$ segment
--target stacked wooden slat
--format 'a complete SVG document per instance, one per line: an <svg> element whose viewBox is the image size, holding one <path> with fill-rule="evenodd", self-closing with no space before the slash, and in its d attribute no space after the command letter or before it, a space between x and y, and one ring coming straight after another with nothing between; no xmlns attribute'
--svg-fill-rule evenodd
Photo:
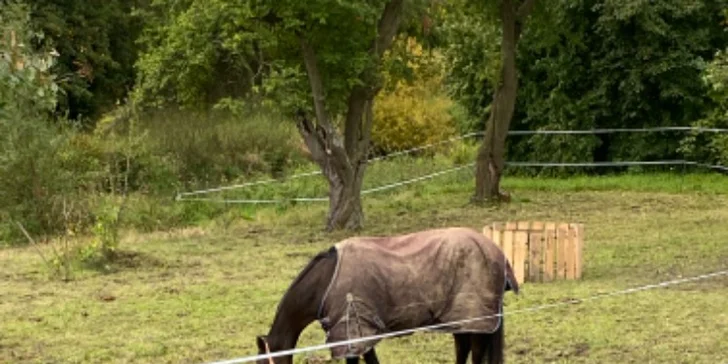
<svg viewBox="0 0 728 364"><path fill-rule="evenodd" d="M494 241L501 249L511 264L518 282L542 282L560 279L578 279L582 276L583 234L583 224L530 221L495 223L484 227L483 231L484 235Z"/></svg>

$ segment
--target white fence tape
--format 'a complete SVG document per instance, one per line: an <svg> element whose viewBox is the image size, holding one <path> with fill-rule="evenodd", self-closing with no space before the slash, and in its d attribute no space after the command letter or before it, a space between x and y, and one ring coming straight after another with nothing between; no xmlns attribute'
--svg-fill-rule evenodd
<svg viewBox="0 0 728 364"><path fill-rule="evenodd" d="M281 180L269 179L245 183L222 187L213 188L181 193L177 195L177 200L181 200L181 197L215 192L219 192L227 190L239 189L256 185L269 184L277 182L296 179L323 174L320 170L293 175L285 178ZM397 156L405 155L437 146L473 137L483 133L471 133L451 138L441 141L389 154L369 159L368 162L374 162Z"/></svg>
<svg viewBox="0 0 728 364"><path fill-rule="evenodd" d="M178 201L200 201L234 203L267 204L273 204L282 202L281 200L263 199L238 199L234 200L203 198L185 198L185 197L244 188L303 178L322 174L321 170L296 174L279 180L273 179L262 180L233 185L186 192L177 194L175 198ZM683 131L722 133L728 132L726 128L711 128L679 126L671 127L633 128L610 128L579 130L510 130L508 135L536 135L575 134L600 134L638 132ZM620 166L686 164L698 165L704 167L717 170L728 171L728 167L675 160L677 161L617 162L595 162L575 163L507 162L507 165L523 167L597 167ZM461 140L483 135L483 132L474 132L413 148L369 159L368 162L374 162L408 154ZM413 183L461 169L458 167L451 170L439 172L390 185L373 188L372 191L361 191L366 194ZM328 201L328 198L293 198L286 201L313 202Z"/></svg>
<svg viewBox="0 0 728 364"><path fill-rule="evenodd" d="M661 161L627 161L605 162L575 162L571 163L549 162L506 162L506 166L529 167L606 167L629 166L666 165L682 165L691 164L691 162L680 160L665 160Z"/></svg>
<svg viewBox="0 0 728 364"><path fill-rule="evenodd" d="M574 130L513 130L509 131L508 135L521 135L560 134L600 134L623 133L648 132L682 131L706 132L719 133L724 133L728 132L728 129L722 128L711 128L682 126L672 126L670 127L658 127L636 128L604 128L596 129Z"/></svg>
<svg viewBox="0 0 728 364"><path fill-rule="evenodd" d="M179 200L184 196L189 196L201 194L205 194L214 192L218 192L243 188L258 185L269 184L274 183L279 181L271 178L266 180L262 180L227 186L207 189L183 193L177 194L177 200ZM311 172L293 175L285 179L287 180L291 180L310 176L319 175L323 172L320 171Z"/></svg>
<svg viewBox="0 0 728 364"><path fill-rule="evenodd" d="M720 165L713 165L704 163L692 162L689 164L693 164L697 166L706 168L710 169L719 170L724 172L728 172L728 167Z"/></svg>
<svg viewBox="0 0 728 364"><path fill-rule="evenodd" d="M665 160L663 161L631 161L609 162L578 162L570 163L548 162L506 162L506 166L521 167L598 167L643 166L670 165L678 166L691 165L728 172L728 167L717 165L713 165L682 160ZM277 204L287 202L325 202L329 201L329 197L299 197L287 199L233 199L211 198L178 198L179 201L195 201L234 204ZM462 170L468 168L472 168L476 163L471 163L406 180L362 190L360 195L366 195L391 189L423 181Z"/></svg>
<svg viewBox="0 0 728 364"><path fill-rule="evenodd" d="M470 163L472 164L463 165L453 168L418 177L413 179L398 182L369 189L361 191L362 196L363 195L386 190L422 181L427 180L443 175L455 172L466 168L470 168L474 166L474 163Z"/></svg>

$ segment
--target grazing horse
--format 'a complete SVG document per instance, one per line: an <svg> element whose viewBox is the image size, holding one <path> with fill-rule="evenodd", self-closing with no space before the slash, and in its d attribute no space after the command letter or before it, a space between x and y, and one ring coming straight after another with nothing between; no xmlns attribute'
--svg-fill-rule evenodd
<svg viewBox="0 0 728 364"><path fill-rule="evenodd" d="M380 339L369 339L374 335L435 325L430 331L451 333L454 339L457 364L464 364L472 353L472 363L503 363L504 331L502 307L504 293L510 290L517 294L519 288L510 265L500 249L482 234L467 228L454 227L421 231L404 235L385 237L356 237L344 240L315 256L295 279L281 299L268 334L255 338L260 355L294 348L302 331L311 323L318 320L327 334L327 344L358 338L366 338L361 342L331 347L332 359L346 359L347 364L358 363L361 356L367 364L379 364L374 347ZM292 354L261 361L257 364L292 364Z"/></svg>

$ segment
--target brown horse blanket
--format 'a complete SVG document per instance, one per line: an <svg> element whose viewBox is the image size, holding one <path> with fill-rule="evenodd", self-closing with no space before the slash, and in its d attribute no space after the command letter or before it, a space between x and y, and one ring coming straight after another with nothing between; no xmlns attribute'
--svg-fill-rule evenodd
<svg viewBox="0 0 728 364"><path fill-rule="evenodd" d="M496 315L501 313L504 292L507 286L517 292L518 287L509 264L500 249L483 235L469 228L444 228L391 237L355 237L336 243L337 267L321 303L320 314L322 327L327 331L327 343L340 341L424 326ZM440 328L435 331L453 333L474 332L491 333L500 327L500 316L496 316ZM336 359L352 356L362 356L380 340L368 341L332 348L332 357Z"/></svg>

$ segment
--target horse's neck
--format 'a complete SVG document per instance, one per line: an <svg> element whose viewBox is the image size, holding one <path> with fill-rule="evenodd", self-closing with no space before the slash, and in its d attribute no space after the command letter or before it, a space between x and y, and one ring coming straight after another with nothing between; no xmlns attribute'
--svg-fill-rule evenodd
<svg viewBox="0 0 728 364"><path fill-rule="evenodd" d="M275 351L287 350L295 347L301 333L305 327L304 325L286 326L281 324L276 326L274 323L268 335L268 340L270 344L270 350Z"/></svg>
<svg viewBox="0 0 728 364"><path fill-rule="evenodd" d="M272 351L286 350L294 348L301 333L308 325L318 319L318 311L322 301L325 290L330 281L336 260L323 259L316 262L314 267L292 285L281 301L272 326L268 336Z"/></svg>
<svg viewBox="0 0 728 364"><path fill-rule="evenodd" d="M279 310L268 334L268 341L270 345L270 350L275 351L287 350L295 347L302 331L312 322L317 318L311 309L303 309L297 312L283 309L285 310ZM295 307L291 309L296 310Z"/></svg>

